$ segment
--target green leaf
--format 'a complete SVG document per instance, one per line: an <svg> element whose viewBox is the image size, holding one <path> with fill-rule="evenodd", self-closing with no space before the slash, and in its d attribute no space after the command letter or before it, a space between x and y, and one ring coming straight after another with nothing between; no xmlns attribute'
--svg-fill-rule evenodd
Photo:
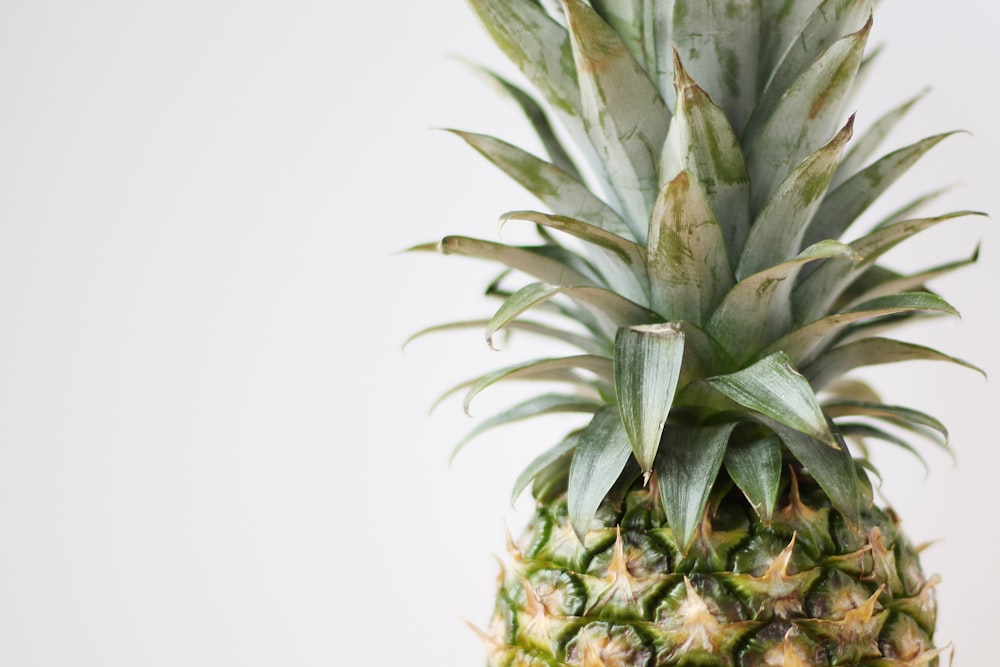
<svg viewBox="0 0 1000 667"><path fill-rule="evenodd" d="M546 382L555 382L576 385L581 392L589 390L595 396L599 395L598 391L578 374L574 369L557 367L522 373L513 379L521 381ZM478 376L459 383L451 387L436 398L429 409L429 413L433 413L441 403L450 397L462 391L466 391L483 377Z"/></svg>
<svg viewBox="0 0 1000 667"><path fill-rule="evenodd" d="M538 474L560 458L567 455L571 450L577 446L579 439L579 435L573 435L565 439L536 457L518 476L513 487L511 499L512 506L527 487Z"/></svg>
<svg viewBox="0 0 1000 667"><path fill-rule="evenodd" d="M632 301L643 303L648 301L649 283L646 271L646 252L644 248L629 240L582 221L569 217L529 211L517 211L505 214L501 219L501 228L509 220L527 221L566 233L587 243L585 248L592 251L588 254L602 275L613 289Z"/></svg>
<svg viewBox="0 0 1000 667"><path fill-rule="evenodd" d="M556 214L583 220L614 234L630 240L636 238L629 227L614 209L595 195L588 187L568 173L549 163L536 157L517 147L490 136L454 130L448 130L468 143L468 144L536 197Z"/></svg>
<svg viewBox="0 0 1000 667"><path fill-rule="evenodd" d="M511 97L519 106L544 146L552 164L578 181L583 181L579 171L556 134L544 110L529 93L492 70L472 63L467 63L474 69L485 75L498 85L499 89Z"/></svg>
<svg viewBox="0 0 1000 667"><path fill-rule="evenodd" d="M850 247L835 241L825 241L808 248L793 259L768 268L744 278L731 289L705 328L729 353L738 362L745 361L790 328L792 321L791 305L789 297L799 272L806 263L822 259L852 257L853 253Z"/></svg>
<svg viewBox="0 0 1000 667"><path fill-rule="evenodd" d="M720 392L738 404L789 428L809 436L833 448L839 447L829 428L825 417L808 382L792 365L791 359L783 352L777 352L736 373L708 378L708 382Z"/></svg>
<svg viewBox="0 0 1000 667"><path fill-rule="evenodd" d="M781 480L782 464L781 441L776 435L747 442L735 441L727 449L724 462L729 475L744 494L764 523L771 521L776 505Z"/></svg>
<svg viewBox="0 0 1000 667"><path fill-rule="evenodd" d="M567 377L567 381L575 375L564 376L563 372L568 371L585 370L610 383L613 379L613 367L611 359L590 355L577 355L568 357L550 358L528 361L495 370L480 377L472 384L466 394L463 405L467 414L473 399L485 389L501 381L529 379L538 376L548 379ZM576 376L578 384L587 385L585 381Z"/></svg>
<svg viewBox="0 0 1000 667"><path fill-rule="evenodd" d="M664 52L667 44L674 46L692 74L730 120L736 133L741 134L757 100L758 58L762 31L747 28L761 24L760 2L707 2L703 0L673 0L672 24L669 39L662 42ZM665 52L662 57L669 58L671 53Z"/></svg>
<svg viewBox="0 0 1000 667"><path fill-rule="evenodd" d="M834 400L861 401L871 403L881 403L882 399L874 389L867 383L856 378L840 378L823 390L823 395L828 397L826 402L820 405L826 405Z"/></svg>
<svg viewBox="0 0 1000 667"><path fill-rule="evenodd" d="M930 469L925 458L920 454L918 450L907 441L900 437L870 425L866 424L851 423L847 424L842 423L838 423L837 427L843 436L851 438L862 439L868 439L872 438L881 440L898 446L914 456L923 465L925 473L929 473Z"/></svg>
<svg viewBox="0 0 1000 667"><path fill-rule="evenodd" d="M724 458L730 435L736 424L699 426L669 425L664 432L662 449L656 463L660 493L668 523L673 531L683 554L687 552L701 523L712 487L716 480Z"/></svg>
<svg viewBox="0 0 1000 667"><path fill-rule="evenodd" d="M866 50L859 67L858 73L853 83L848 99L849 104L853 104L855 100L864 89L867 82L871 77L880 56L884 49L884 44L879 43ZM879 2L882 0L874 0L874 2Z"/></svg>
<svg viewBox="0 0 1000 667"><path fill-rule="evenodd" d="M682 370L678 386L682 388L690 383L703 378L721 373L735 366L734 361L715 339L694 323L683 321L677 323L684 334L685 340Z"/></svg>
<svg viewBox="0 0 1000 667"><path fill-rule="evenodd" d="M851 243L855 256L854 261L836 260L825 263L809 275L796 287L793 302L799 321L807 321L815 319L828 311L845 289L881 256L901 242L944 221L970 216L984 214L967 211L961 211L935 217L900 221L877 229L871 233Z"/></svg>
<svg viewBox="0 0 1000 667"><path fill-rule="evenodd" d="M547 414L562 413L595 413L605 404L601 401L576 395L550 394L545 394L528 399L481 422L456 444L450 457L452 461L470 441L489 430L512 423Z"/></svg>
<svg viewBox="0 0 1000 667"><path fill-rule="evenodd" d="M675 65L675 85L677 92L675 115L668 132L660 162L660 188L685 171L692 175L705 194L715 217L721 224L730 265L735 266L750 226L749 189L749 177L741 148L725 114L685 71L678 58Z"/></svg>
<svg viewBox="0 0 1000 667"><path fill-rule="evenodd" d="M680 374L684 350L684 335L679 326L671 323L648 326L621 328L616 338L614 362L615 385L621 418L637 461L646 477L651 473L665 423L671 407Z"/></svg>
<svg viewBox="0 0 1000 667"><path fill-rule="evenodd" d="M638 2L634 0L591 0L591 4L601 17L614 29L637 62L641 64L651 76L656 70L655 17L657 0Z"/></svg>
<svg viewBox="0 0 1000 667"><path fill-rule="evenodd" d="M579 96L572 60L569 56L569 39L565 28L549 16L538 3L531 0L470 0L470 4L499 47L545 96L552 105L570 113L579 106Z"/></svg>
<svg viewBox="0 0 1000 667"><path fill-rule="evenodd" d="M568 510L571 524L582 544L595 514L630 459L632 449L616 408L607 407L596 414L588 426L581 435L570 468L568 487Z"/></svg>
<svg viewBox="0 0 1000 667"><path fill-rule="evenodd" d="M520 319L507 324L506 329L520 331L560 341L577 348L589 354L595 354L601 356L607 354L608 350L598 342L591 337L576 334L541 323ZM403 344L404 349L413 341L430 334L473 328L486 329L489 325L491 319L476 319L451 322L427 327L409 336Z"/></svg>
<svg viewBox="0 0 1000 667"><path fill-rule="evenodd" d="M551 105L578 145L585 146L586 134L579 113L581 103L570 39L566 28L554 19L534 0L469 0L471 6L497 45Z"/></svg>
<svg viewBox="0 0 1000 667"><path fill-rule="evenodd" d="M846 153L834 176L831 186L835 188L864 167L867 162L886 138L912 108L919 101L927 94L925 90L882 116L861 136L852 142L852 146Z"/></svg>
<svg viewBox="0 0 1000 667"><path fill-rule="evenodd" d="M523 313L559 294L563 294L601 314L617 326L626 326L634 324L644 324L659 321L659 317L654 313L622 297L617 293L602 288L587 286L552 285L545 283L532 283L520 289L508 298L490 321L486 329L486 340L493 347L493 337L497 332L507 326Z"/></svg>
<svg viewBox="0 0 1000 667"><path fill-rule="evenodd" d="M768 347L764 353L782 350L796 363L804 366L812 361L832 341L851 325L896 314L921 312L931 314L946 314L958 316L958 312L949 304L938 296L923 292L895 294L870 300L844 312L832 315L810 322L786 335Z"/></svg>
<svg viewBox="0 0 1000 667"><path fill-rule="evenodd" d="M979 246L969 258L947 263L910 275L902 275L879 266L872 267L851 286L845 308L851 308L867 301L897 293L924 290L924 285L938 278L978 262Z"/></svg>
<svg viewBox="0 0 1000 667"><path fill-rule="evenodd" d="M782 97L774 111L761 125L758 132L753 126L749 127L743 138L751 181L751 213L759 212L793 168L827 141L842 118L843 105L857 71L871 25L870 21L862 30L837 41L800 75Z"/></svg>
<svg viewBox="0 0 1000 667"><path fill-rule="evenodd" d="M853 133L853 116L834 138L796 167L780 186L754 221L739 261L736 275L739 280L764 270L796 254L802 246L802 242L813 216L820 207L843 150Z"/></svg>
<svg viewBox="0 0 1000 667"><path fill-rule="evenodd" d="M748 131L752 133L759 131L760 127L774 112L784 94L792 87L797 77L839 39L862 28L871 11L871 0L826 0L817 7L812 3L798 1L786 4L802 5L792 11L802 11L811 5L815 8L804 22L799 16L801 27L790 41L787 49L776 52L781 59L771 74L755 108ZM775 31L775 23L768 22L765 34Z"/></svg>
<svg viewBox="0 0 1000 667"><path fill-rule="evenodd" d="M507 298L493 317L489 321L485 329L485 335L487 342L492 349L497 349L493 341L495 334L502 329L515 321L524 312L544 302L561 291L562 286L545 283L532 283L521 288Z"/></svg>
<svg viewBox="0 0 1000 667"><path fill-rule="evenodd" d="M939 223L955 219L984 216L987 214L976 211L967 211L963 210L933 217L903 220L889 224L880 226L872 232L851 243L856 252L865 259L865 263L870 265L876 259L895 246L920 232L935 226Z"/></svg>
<svg viewBox="0 0 1000 667"><path fill-rule="evenodd" d="M570 267L568 263L547 256L535 248L518 247L462 236L448 236L441 241L437 249L445 255L455 254L498 262L510 268L518 270L545 282L556 283L566 282L579 285L595 285L594 281L589 277Z"/></svg>
<svg viewBox="0 0 1000 667"><path fill-rule="evenodd" d="M760 56L760 82L759 89L764 90L767 80L778 66L782 57L805 27L816 8L820 4L819 0L797 0L793 2L786 0L760 0L761 10L761 26L768 26L768 30L762 30Z"/></svg>
<svg viewBox="0 0 1000 667"><path fill-rule="evenodd" d="M654 203L657 181L657 158L660 154L670 121L670 113L656 88L611 27L590 7L580 0L564 0L581 95L581 109L588 135L602 162L637 240L643 241L646 231L645 226Z"/></svg>
<svg viewBox="0 0 1000 667"><path fill-rule="evenodd" d="M952 186L947 186L923 194L909 201L885 216L874 225L875 229L906 219L913 218L915 213L920 211L952 190Z"/></svg>
<svg viewBox="0 0 1000 667"><path fill-rule="evenodd" d="M719 224L704 193L696 180L683 171L660 192L650 220L648 266L653 309L669 320L683 320L701 324L705 322L733 284L733 278L727 257L725 241Z"/></svg>
<svg viewBox="0 0 1000 667"><path fill-rule="evenodd" d="M852 223L891 185L928 151L954 132L927 138L889 154L845 181L828 195L814 217L804 239L804 243L812 243L822 239L842 237Z"/></svg>
<svg viewBox="0 0 1000 667"><path fill-rule="evenodd" d="M795 429L789 428L783 424L775 423L772 427L795 458L803 464L809 473L826 493L834 507L856 528L859 524L863 496L856 466L847 447L839 444L834 448Z"/></svg>
<svg viewBox="0 0 1000 667"><path fill-rule="evenodd" d="M591 338L601 351L599 354L610 356L618 326L603 316L599 315L571 300L550 300L536 304L534 308L564 319L567 326L572 329L581 326L586 330L585 336ZM514 292L493 285L487 293L490 296L505 300L513 296Z"/></svg>
<svg viewBox="0 0 1000 667"><path fill-rule="evenodd" d="M824 353L803 369L803 373L809 380L814 389L818 391L835 379L857 368L868 366L918 360L951 362L979 372L985 376L985 372L968 362L927 347L897 340L878 337L862 339L836 347Z"/></svg>
<svg viewBox="0 0 1000 667"><path fill-rule="evenodd" d="M899 426L907 427L916 432L928 437L927 433L921 429L928 429L941 436L939 444L947 444L949 435L946 427L941 421L922 412L906 407L859 400L837 400L823 403L823 410L832 420L847 416L852 417L862 416L884 420Z"/></svg>

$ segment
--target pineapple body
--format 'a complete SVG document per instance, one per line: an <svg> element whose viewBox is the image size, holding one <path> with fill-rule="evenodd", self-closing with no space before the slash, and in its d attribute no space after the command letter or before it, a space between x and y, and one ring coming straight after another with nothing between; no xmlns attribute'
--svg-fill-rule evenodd
<svg viewBox="0 0 1000 667"><path fill-rule="evenodd" d="M582 544L569 524L565 495L540 505L518 542L510 544L511 565L500 579L495 612L487 639L490 667L664 667L678 665L745 667L815 667L831 665L938 665L937 652L932 642L936 613L932 580L923 576L916 549L903 535L893 514L871 506L863 510L861 528L851 528L810 479L804 477L784 492L784 504L769 523L762 522L738 493L726 495L701 526L694 547L683 557L659 507L659 500L648 487L636 486L619 499L609 498L600 508Z"/></svg>

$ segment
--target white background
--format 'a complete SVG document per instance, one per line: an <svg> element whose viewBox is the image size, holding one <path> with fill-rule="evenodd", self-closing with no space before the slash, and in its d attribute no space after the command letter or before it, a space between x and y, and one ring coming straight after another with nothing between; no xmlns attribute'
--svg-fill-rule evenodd
<svg viewBox="0 0 1000 667"><path fill-rule="evenodd" d="M532 144L517 111L449 55L461 55L511 72L460 1L372 2L224 0L7 0L0 9L0 663L13 667L421 665L444 667L482 664L482 647L461 620L487 621L505 519L517 531L529 502L511 511L507 491L519 468L566 426L558 420L486 436L448 468L449 447L471 424L452 400L428 420L426 407L441 389L506 359L488 351L475 331L419 341L401 353L405 336L427 324L490 313L476 294L493 269L470 261L396 252L454 231L493 238L497 214L535 203L455 138L427 128L454 125ZM925 553L926 569L942 573L940 639L957 644L956 665L985 666L995 660L997 481L997 389L970 372L938 364L916 364L911 369L883 367L874 376L884 395L942 417L951 427L959 464L930 451L930 478L909 458L881 455L887 494L917 542L941 540ZM886 206L940 185L958 184L936 212L962 207L998 211L997 8L980 0L886 0L877 16L873 41L888 45L857 107L859 128L929 83L934 90L890 141L890 148L957 127L975 134L949 139L892 191ZM936 285L965 315L964 320L920 327L910 337L998 369L996 287L1000 271L991 221L972 220L937 229L891 257L902 267L917 268L966 255L983 239L982 264Z"/></svg>

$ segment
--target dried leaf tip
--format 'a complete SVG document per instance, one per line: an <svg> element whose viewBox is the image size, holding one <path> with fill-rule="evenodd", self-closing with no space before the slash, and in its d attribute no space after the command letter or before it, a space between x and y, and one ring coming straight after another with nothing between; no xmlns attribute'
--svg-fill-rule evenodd
<svg viewBox="0 0 1000 667"><path fill-rule="evenodd" d="M672 47L672 52L674 71L674 85L679 97L681 93L685 88L698 85L690 76L684 67L679 53L676 47Z"/></svg>

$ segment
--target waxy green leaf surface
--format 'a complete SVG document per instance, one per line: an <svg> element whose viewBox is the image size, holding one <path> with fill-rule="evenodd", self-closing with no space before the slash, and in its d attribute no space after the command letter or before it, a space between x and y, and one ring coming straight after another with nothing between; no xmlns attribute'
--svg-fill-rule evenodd
<svg viewBox="0 0 1000 667"><path fill-rule="evenodd" d="M655 457L660 445L661 437L679 380L684 350L684 335L679 326L672 324L661 324L649 326L621 328L616 339L614 363L615 385L621 418L636 458L643 473L647 475L652 471Z"/></svg>

